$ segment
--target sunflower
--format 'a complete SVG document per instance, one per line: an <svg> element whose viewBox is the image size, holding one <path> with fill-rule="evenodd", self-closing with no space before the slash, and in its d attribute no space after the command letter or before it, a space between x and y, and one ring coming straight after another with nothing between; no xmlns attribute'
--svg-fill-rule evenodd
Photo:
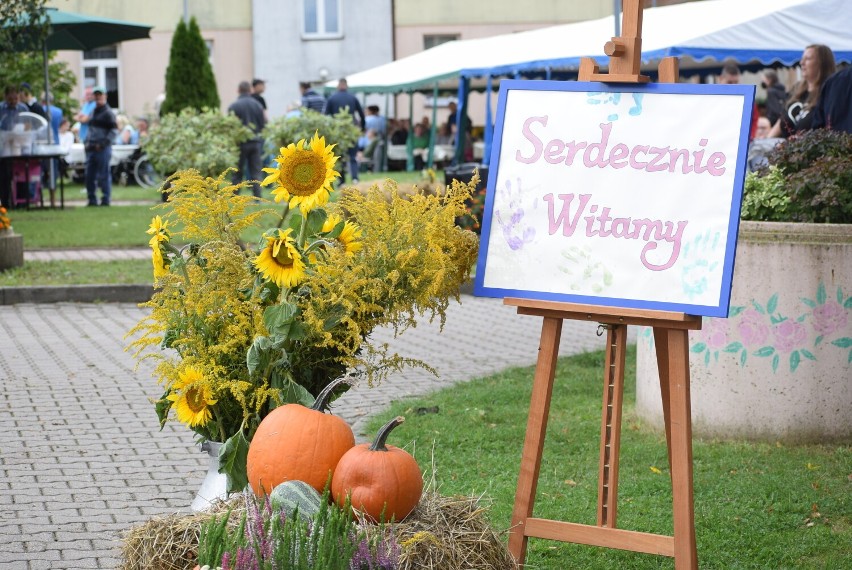
<svg viewBox="0 0 852 570"><path fill-rule="evenodd" d="M152 234L152 238L149 241L149 245L153 246L162 242L167 242L171 239L167 229L168 221L163 221L159 215L152 219L150 226L146 233Z"/></svg>
<svg viewBox="0 0 852 570"><path fill-rule="evenodd" d="M175 407L178 421L186 424L190 427L203 426L209 422L212 416L209 406L216 404L217 400L213 399L210 387L205 383L203 374L193 366L188 366L179 373L179 379L173 387L173 392L166 397Z"/></svg>
<svg viewBox="0 0 852 570"><path fill-rule="evenodd" d="M299 284L305 277L305 265L300 254L296 248L294 240L290 236L292 229L282 230L278 228L277 233L270 236L264 236L267 241L266 247L260 252L255 260L255 265L265 278L273 281L280 287L293 287Z"/></svg>
<svg viewBox="0 0 852 570"><path fill-rule="evenodd" d="M348 256L351 257L364 246L360 240L362 236L362 232L361 228L348 220L344 222L344 226L341 232L336 239L343 248ZM327 218L321 230L322 233L330 232L343 220L339 217L331 213Z"/></svg>
<svg viewBox="0 0 852 570"><path fill-rule="evenodd" d="M328 202L332 189L331 184L340 174L333 169L338 158L331 152L335 145L325 145L325 137L320 137L317 131L308 146L303 138L297 143L280 148L280 155L275 159L278 164L277 168L262 168L268 175L261 184L266 186L276 182L280 185L272 192L276 202L287 200L291 209L299 206L303 214Z"/></svg>
<svg viewBox="0 0 852 570"><path fill-rule="evenodd" d="M154 280L158 279L168 274L168 268L169 266L163 256L159 244L152 244L152 259Z"/></svg>

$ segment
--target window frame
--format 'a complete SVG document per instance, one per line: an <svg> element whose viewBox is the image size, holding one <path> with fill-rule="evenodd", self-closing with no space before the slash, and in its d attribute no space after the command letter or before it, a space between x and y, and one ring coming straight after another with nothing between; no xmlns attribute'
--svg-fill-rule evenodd
<svg viewBox="0 0 852 570"><path fill-rule="evenodd" d="M319 40L340 39L344 37L343 27L342 8L343 0L336 0L337 14L338 30L333 32L326 31L328 20L326 13L326 0L314 0L316 8L317 32L309 32L306 30L307 18L307 2L310 0L301 0L301 38L307 40Z"/></svg>

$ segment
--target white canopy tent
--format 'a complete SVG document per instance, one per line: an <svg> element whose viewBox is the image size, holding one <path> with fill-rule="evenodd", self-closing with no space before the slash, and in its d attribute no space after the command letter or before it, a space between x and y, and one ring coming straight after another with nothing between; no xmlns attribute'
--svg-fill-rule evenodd
<svg viewBox="0 0 852 570"><path fill-rule="evenodd" d="M816 43L828 45L833 50L838 61L852 63L852 4L847 0L705 0L643 10L643 69L653 70L660 59L667 56L679 56L684 74L705 69L719 69L725 60L733 60L742 65L793 65L797 63L805 46ZM600 19L484 38L449 42L404 58L348 76L349 90L359 92L404 92L414 90L431 91L438 82L443 87L455 86L460 77L511 76L552 71L577 71L581 57L595 57L603 68L607 62L602 46L614 33L613 17Z"/></svg>

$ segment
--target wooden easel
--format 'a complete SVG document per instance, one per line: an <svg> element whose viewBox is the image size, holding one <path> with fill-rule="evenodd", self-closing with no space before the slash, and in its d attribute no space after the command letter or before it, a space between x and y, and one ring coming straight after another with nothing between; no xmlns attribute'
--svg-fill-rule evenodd
<svg viewBox="0 0 852 570"><path fill-rule="evenodd" d="M604 307L600 306L506 298L503 303L518 307L518 314L544 317L509 541L509 551L520 564L524 565L528 538L533 537L674 557L676 570L692 570L698 567L694 525L691 412L690 407L688 331L701 329L701 318L681 313ZM601 429L597 516L597 525L586 525L532 517L560 341L563 319L599 322L607 329L607 337ZM645 325L653 328L659 372L667 446L672 485L674 533L670 536L618 529L616 525L618 479L623 386L627 325ZM585 57L581 62L578 80L645 84L650 78L640 75L642 8L640 0L624 0L622 35L605 44L605 53L610 57L609 74L600 74L594 60ZM671 56L659 64L660 82L675 83L678 76L678 60Z"/></svg>

